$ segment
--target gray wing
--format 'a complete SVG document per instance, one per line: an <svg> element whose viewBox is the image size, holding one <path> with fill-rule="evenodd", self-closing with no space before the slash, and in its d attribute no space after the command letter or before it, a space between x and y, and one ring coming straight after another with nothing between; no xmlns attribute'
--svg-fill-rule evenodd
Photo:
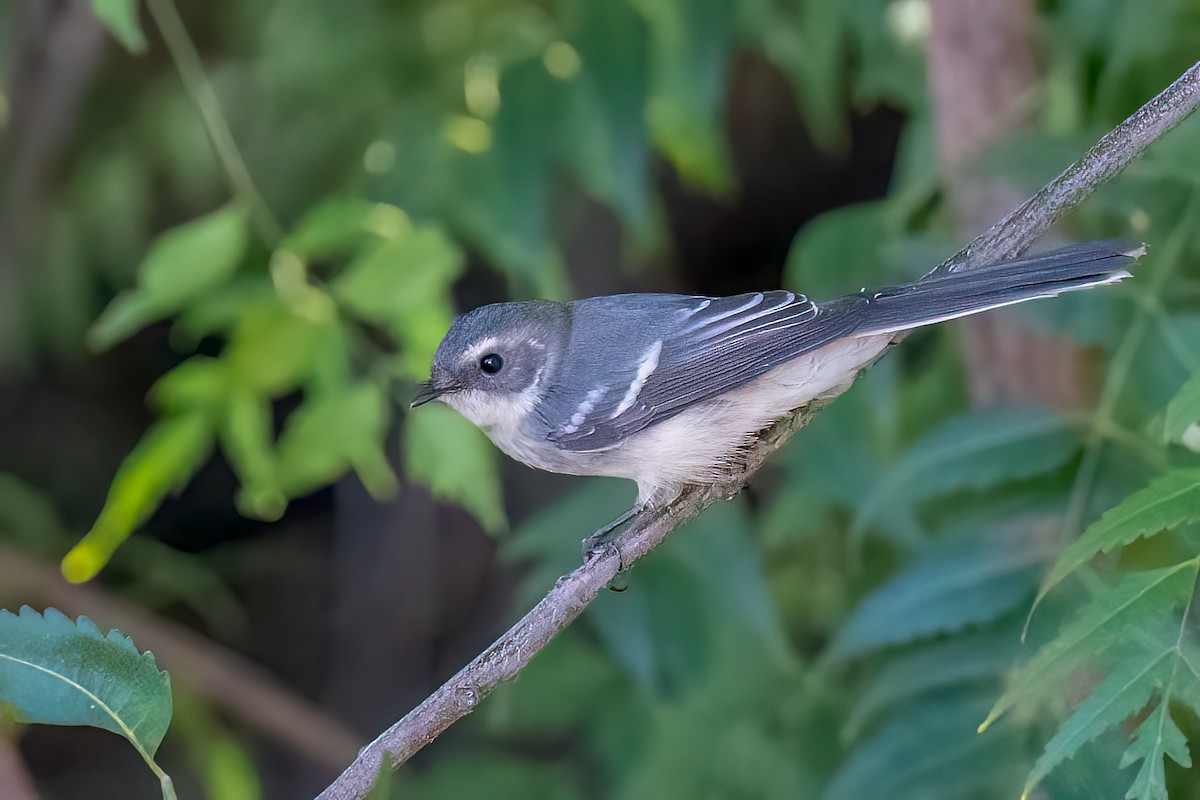
<svg viewBox="0 0 1200 800"><path fill-rule="evenodd" d="M612 386L588 392L565 422L552 430L548 438L562 449L578 451L601 450L612 447L631 434L669 418L689 407L752 381L777 366L852 332L861 316L853 312L858 304L850 298L819 307L804 296L782 290L720 298L678 298L684 304L671 312L672 322L657 328L662 335L647 342L631 368Z"/></svg>

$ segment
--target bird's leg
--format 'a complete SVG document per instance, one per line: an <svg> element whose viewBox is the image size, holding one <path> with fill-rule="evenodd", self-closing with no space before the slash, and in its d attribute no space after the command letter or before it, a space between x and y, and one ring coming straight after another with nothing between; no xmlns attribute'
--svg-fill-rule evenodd
<svg viewBox="0 0 1200 800"><path fill-rule="evenodd" d="M613 545L613 541L621 527L627 523L642 510L645 506L639 503L634 505L631 509L582 540L582 554L585 561L592 552L605 549Z"/></svg>

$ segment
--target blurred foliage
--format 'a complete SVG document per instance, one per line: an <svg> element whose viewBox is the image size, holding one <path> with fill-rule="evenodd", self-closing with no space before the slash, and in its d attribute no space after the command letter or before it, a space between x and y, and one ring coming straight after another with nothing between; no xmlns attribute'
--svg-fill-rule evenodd
<svg viewBox="0 0 1200 800"><path fill-rule="evenodd" d="M237 474L240 513L277 520L293 501L351 473L380 501L411 480L464 507L490 532L507 528L498 458L480 432L442 408L402 413L456 307L455 292L496 278L511 298L573 295L563 244L586 199L612 210L628 263L661 257L666 247L659 169L695 193L728 200L741 188L726 129L731 75L740 52L765 60L787 80L811 137L834 158L849 151L853 116L883 105L904 117L888 196L819 215L796 233L782 280L818 298L916 276L957 247L937 186L932 118L924 73L929 21L925 0L606 0L191 4L176 31L169 1L94 0L96 15L134 55L114 53L28 260L29 339L36 355L72 367L161 325L183 357L149 391L155 420L121 466L92 529L62 562L69 578L87 579L218 451ZM1105 367L1096 408L1085 413L970 409L952 328L917 336L816 418L741 500L709 510L636 568L628 591L604 597L474 715L392 780L395 797L948 797L1156 798L1200 792L1186 742L1200 730L1194 597L1200 554L1200 238L1196 224L1200 129L1194 120L1161 142L1066 222L1071 238L1135 235L1152 245L1135 281L1018 310L1027 325L1080 340ZM1200 10L1191 0L1054 0L1039 8L1043 75L1030 128L985 155L984 168L1032 191L1194 61ZM577 539L623 510L627 488L588 478L502 538L502 555L525 576L513 608L522 610L578 559ZM210 571L146 537L132 537L110 565L126 590L182 607L214 634L238 625L238 602ZM241 742L199 704L181 716L177 731L210 797L251 797L261 791ZM67 527L37 489L0 474L0 535L47 558L64 552Z"/></svg>

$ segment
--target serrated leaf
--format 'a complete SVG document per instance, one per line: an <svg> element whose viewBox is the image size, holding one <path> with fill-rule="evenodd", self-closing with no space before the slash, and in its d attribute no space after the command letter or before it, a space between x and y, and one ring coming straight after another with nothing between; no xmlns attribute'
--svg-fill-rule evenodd
<svg viewBox="0 0 1200 800"><path fill-rule="evenodd" d="M1107 553L1118 547L1126 545L1139 538L1157 533L1200 518L1200 469L1180 469L1165 474L1151 482L1147 487L1128 496L1120 504L1106 512L1060 555L1044 581L1038 596L1043 596L1062 579L1100 553Z"/></svg>
<svg viewBox="0 0 1200 800"><path fill-rule="evenodd" d="M970 413L950 419L911 447L862 503L854 521L854 530L861 532L878 516L897 504L903 505L941 493L968 488L977 489L1030 477L1063 465L1080 447L1079 421L1075 417L1045 410L1031 408L990 410Z"/></svg>
<svg viewBox="0 0 1200 800"><path fill-rule="evenodd" d="M1164 755L1170 757L1184 767L1191 767L1191 759L1186 738L1170 714L1168 701L1161 700L1135 731L1133 741L1123 756L1121 762L1122 769L1141 759L1142 764L1126 795L1127 800L1168 800L1165 777Z"/></svg>
<svg viewBox="0 0 1200 800"><path fill-rule="evenodd" d="M375 384L363 383L342 393L307 401L288 418L277 444L277 482L284 493L292 497L306 493L333 481L352 467L373 497L382 500L393 495L397 487L396 480L382 452L383 442L390 419L390 408L385 393Z"/></svg>
<svg viewBox="0 0 1200 800"><path fill-rule="evenodd" d="M996 528L981 536L955 537L940 542L881 587L866 597L840 629L829 650L830 657L839 660L851 658L873 649L993 620L1010 610L1034 590L1039 564L1049 556L1049 548L1038 543L1031 530L1022 533L1011 528Z"/></svg>
<svg viewBox="0 0 1200 800"><path fill-rule="evenodd" d="M165 799L174 797L169 779L152 760L171 722L172 702L169 676L158 669L153 654L139 652L130 639L114 630L104 635L87 616L73 621L52 607L42 615L25 605L18 614L0 609L0 715L6 714L18 722L103 728L127 739L161 780Z"/></svg>
<svg viewBox="0 0 1200 800"><path fill-rule="evenodd" d="M1178 442L1182 439L1186 430L1192 425L1200 421L1200 370L1185 383L1178 393L1169 403L1166 409L1164 425L1164 440L1168 442Z"/></svg>
<svg viewBox="0 0 1200 800"><path fill-rule="evenodd" d="M208 457L214 441L213 423L205 412L191 412L183 415L168 417L154 424L124 460L116 473L104 506L90 531L63 557L62 570L65 577L74 582L88 581L106 564L118 546L125 541L140 524L146 520L168 494L181 488Z"/></svg>
<svg viewBox="0 0 1200 800"><path fill-rule="evenodd" d="M239 207L233 204L164 232L154 242L138 270L137 289L118 296L88 331L89 346L98 350L106 349L146 325L179 311L191 301L222 285L232 277L245 253L249 240L247 214Z"/></svg>
<svg viewBox="0 0 1200 800"><path fill-rule="evenodd" d="M1127 658L1119 660L1110 673L1076 708L1046 745L1026 780L1023 796L1027 795L1055 766L1074 755L1081 747L1144 708L1157 687L1171 672L1170 650L1163 650L1155 654L1144 654L1146 658Z"/></svg>
<svg viewBox="0 0 1200 800"><path fill-rule="evenodd" d="M448 407L432 404L408 415L406 430L406 471L409 477L426 485L439 497L463 505L490 532L497 532L507 527L494 447L479 429Z"/></svg>
<svg viewBox="0 0 1200 800"><path fill-rule="evenodd" d="M892 800L927 800L931 798L944 798L1005 796L1002 791L1018 779L1025 748L1012 731L992 731L980 736L973 733L974 720L987 706L989 692L977 689L950 692L917 706L891 720L854 749L840 765L822 796L823 800L858 800L877 797Z"/></svg>
<svg viewBox="0 0 1200 800"><path fill-rule="evenodd" d="M1068 672L1087 659L1101 653L1119 637L1183 602L1190 594L1196 577L1197 561L1192 560L1164 568L1128 573L1110 588L1096 595L1077 618L1066 624L1056 637L1043 646L1015 675L1011 685L997 701L980 727L983 731L1023 697L1035 698L1058 690L1059 682Z"/></svg>
<svg viewBox="0 0 1200 800"><path fill-rule="evenodd" d="M993 629L924 643L891 656L871 679L867 687L851 710L842 729L843 738L854 742L868 725L909 700L941 694L960 686L998 679L1010 668L1018 652L1019 630L1006 625L1002 630Z"/></svg>
<svg viewBox="0 0 1200 800"><path fill-rule="evenodd" d="M138 0L92 0L93 12L113 37L132 53L139 54L146 50L147 42L138 18Z"/></svg>

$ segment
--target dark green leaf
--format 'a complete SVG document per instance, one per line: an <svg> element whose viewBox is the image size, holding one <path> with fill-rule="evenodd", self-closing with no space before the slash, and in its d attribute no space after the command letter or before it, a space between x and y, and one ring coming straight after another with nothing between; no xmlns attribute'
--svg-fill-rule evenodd
<svg viewBox="0 0 1200 800"><path fill-rule="evenodd" d="M1016 674L1011 685L995 704L980 727L983 731L1022 698L1036 699L1059 691L1061 680L1075 667L1097 656L1119 639L1160 618L1163 613L1184 602L1192 590L1197 570L1197 561L1193 560L1165 568L1130 573L1094 598L1077 617L1066 624L1057 636L1040 649Z"/></svg>
<svg viewBox="0 0 1200 800"><path fill-rule="evenodd" d="M1058 764L1071 757L1084 745L1139 711L1147 704L1158 685L1172 672L1172 659L1167 658L1171 651L1162 651L1144 658L1125 658L1118 662L1106 678L1076 707L1071 715L1046 745L1027 779L1024 792L1025 796Z"/></svg>
<svg viewBox="0 0 1200 800"><path fill-rule="evenodd" d="M105 635L86 616L73 621L55 609L47 609L44 616L25 605L17 615L0 609L0 715L22 723L95 726L127 738L162 782L164 798L174 798L169 779L152 760L171 722L172 700L169 676L158 669L152 653L140 653L129 638L114 630Z"/></svg>
<svg viewBox="0 0 1200 800"><path fill-rule="evenodd" d="M866 598L839 630L829 650L834 659L848 659L873 649L996 619L1031 594L1036 585L1038 567L1051 553L1049 546L1038 540L1036 529L1005 526L992 529L981 535L951 537L937 543L931 550Z"/></svg>
<svg viewBox="0 0 1200 800"><path fill-rule="evenodd" d="M1059 466L1066 462L1080 447L1079 421L1073 417L1049 411L1029 408L992 410L969 413L949 420L915 444L900 460L861 505L854 523L855 529L861 531L892 506L907 504L941 493L968 488L981 488L1033 476Z"/></svg>

